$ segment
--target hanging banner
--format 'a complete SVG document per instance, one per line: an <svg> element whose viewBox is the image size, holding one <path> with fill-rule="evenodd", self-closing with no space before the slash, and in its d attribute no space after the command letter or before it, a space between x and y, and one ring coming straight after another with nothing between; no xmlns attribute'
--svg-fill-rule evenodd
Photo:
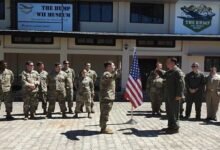
<svg viewBox="0 0 220 150"><path fill-rule="evenodd" d="M175 33L188 34L218 34L219 22L218 20L219 16L219 10L218 6L210 4L194 3L189 3L191 2L185 3L181 3L181 2L176 4L176 10Z"/></svg>
<svg viewBox="0 0 220 150"><path fill-rule="evenodd" d="M20 30L30 30L51 31L73 31L73 5L71 4L64 4L44 3L17 3L17 28Z"/></svg>

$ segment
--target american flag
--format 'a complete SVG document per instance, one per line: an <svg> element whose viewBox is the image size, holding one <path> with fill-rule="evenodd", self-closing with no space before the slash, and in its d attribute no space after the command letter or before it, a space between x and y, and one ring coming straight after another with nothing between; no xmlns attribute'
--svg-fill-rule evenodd
<svg viewBox="0 0 220 150"><path fill-rule="evenodd" d="M143 102L143 101L142 84L140 78L140 71L139 67L138 60L136 53L136 48L134 48L134 50L133 61L131 66L129 75L128 80L127 82L124 96L126 100L129 100L134 108L136 108L142 104Z"/></svg>

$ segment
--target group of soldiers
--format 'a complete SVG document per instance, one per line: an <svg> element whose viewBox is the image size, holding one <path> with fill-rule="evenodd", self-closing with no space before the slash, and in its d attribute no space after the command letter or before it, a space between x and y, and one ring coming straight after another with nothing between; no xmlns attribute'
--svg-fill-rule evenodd
<svg viewBox="0 0 220 150"><path fill-rule="evenodd" d="M199 63L195 62L191 64L192 71L185 75L178 66L176 58L169 58L166 63L168 71L163 70L162 67L163 67L161 63L157 61L156 67L149 75L147 82L147 92L149 96L151 101L152 111L152 115L160 116L163 111L160 109L163 101L167 102L166 103L166 108L168 119L168 128L164 129L167 133L177 133L179 130L179 126L178 122L179 118L188 120L190 117L192 108L192 104L195 103L196 117L195 115L196 120L201 120L201 113L202 101L205 100L207 108L207 116L206 121L217 121L216 115L218 108L220 97L220 76L217 72L217 68L213 65L210 69L210 72L208 76L205 76L204 73L199 70ZM186 102L185 117L183 114L184 109L183 108L183 103ZM171 61L173 67L169 67Z"/></svg>
<svg viewBox="0 0 220 150"><path fill-rule="evenodd" d="M66 118L67 107L65 102L68 101L68 108L69 113L73 113L72 109L73 105L74 87L76 90L76 102L75 115L72 117L78 118L78 114L83 111L83 106L86 105L86 111L88 114L88 118L92 118L90 113L95 113L94 108L94 98L95 94L94 89L94 83L96 82L97 76L96 72L93 70L91 70L91 63L86 63L84 67L80 72L77 81L76 78L76 74L74 69L70 68L70 64L68 60L63 61L63 66L59 63L54 63L54 68L49 74L44 68L44 62L37 62L36 67L38 68L34 71L34 63L31 61L27 61L25 64L25 70L21 74L22 87L23 101L24 120L35 119L36 110L37 110L39 101L42 101L43 112L46 116L46 118L52 118L52 114L55 109L56 100L59 104L61 113L63 118ZM104 63L105 71L100 79L100 123L101 133L107 134L111 134L113 133L111 129L107 128L107 123L109 116L109 112L111 111L115 97L115 81L118 76L118 74L114 64L111 60ZM6 109L6 120L11 120L15 118L11 115L12 109L12 104L11 89L14 79L14 75L12 71L7 68L7 63L3 59L0 63L0 108L3 101L4 101ZM46 105L49 101L49 106Z"/></svg>

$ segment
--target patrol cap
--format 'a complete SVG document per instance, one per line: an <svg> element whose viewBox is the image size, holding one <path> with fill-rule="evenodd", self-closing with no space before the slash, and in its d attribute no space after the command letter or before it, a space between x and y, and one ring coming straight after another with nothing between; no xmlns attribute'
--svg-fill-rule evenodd
<svg viewBox="0 0 220 150"><path fill-rule="evenodd" d="M193 62L191 67L199 67L199 63L197 62Z"/></svg>
<svg viewBox="0 0 220 150"><path fill-rule="evenodd" d="M64 64L69 64L69 61L68 60L64 60L63 63Z"/></svg>

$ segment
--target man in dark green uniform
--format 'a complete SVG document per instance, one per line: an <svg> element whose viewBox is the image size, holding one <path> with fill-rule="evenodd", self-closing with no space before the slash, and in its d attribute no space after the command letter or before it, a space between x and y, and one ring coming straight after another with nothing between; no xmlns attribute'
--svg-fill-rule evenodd
<svg viewBox="0 0 220 150"><path fill-rule="evenodd" d="M164 96L166 103L166 108L168 120L168 128L161 129L163 130L161 131L165 131L166 134L171 134L178 133L179 131L179 116L180 102L184 97L184 91L185 85L184 78L184 74L181 70L181 69L177 67L177 59L172 57L167 59L166 64L168 70L164 75L165 80L164 91Z"/></svg>
<svg viewBox="0 0 220 150"><path fill-rule="evenodd" d="M203 73L199 71L199 64L196 62L194 62L191 67L192 67L192 71L186 75L185 79L186 87L186 93L187 91L186 100L186 114L185 119L188 119L190 116L193 102L195 103L196 117L197 120L200 120L201 118L201 111L202 101L204 90L205 82L205 78Z"/></svg>
<svg viewBox="0 0 220 150"><path fill-rule="evenodd" d="M115 81L117 77L117 71L115 71L115 66L113 62L109 61L104 63L105 71L102 76L100 80L100 97L99 95L100 101L100 121L101 133L108 134L113 134L112 130L108 128L107 127L107 122L109 119L109 114L111 110L113 105L113 101L115 100L115 88L116 86Z"/></svg>

